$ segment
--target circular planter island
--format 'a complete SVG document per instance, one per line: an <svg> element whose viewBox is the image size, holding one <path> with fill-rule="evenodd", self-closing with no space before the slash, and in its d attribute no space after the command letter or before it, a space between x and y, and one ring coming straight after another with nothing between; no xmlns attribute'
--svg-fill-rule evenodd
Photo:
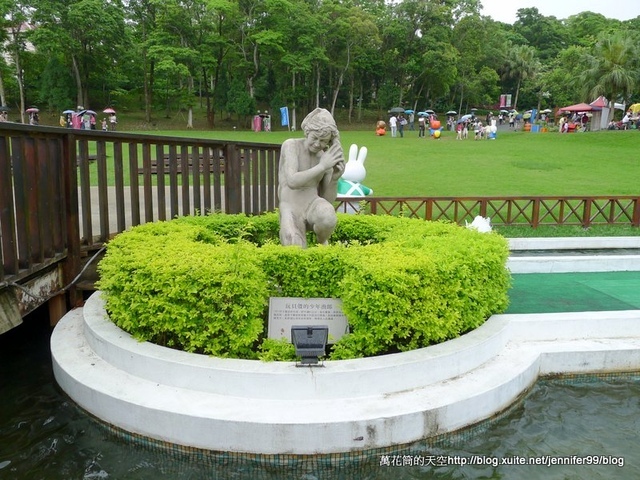
<svg viewBox="0 0 640 480"><path fill-rule="evenodd" d="M109 321L99 291L81 308L69 312L58 324L51 338L54 375L61 388L81 407L105 423L135 435L197 449L254 454L291 454L295 455L352 453L370 454L372 450L400 446L472 425L505 409L533 384L540 374L629 370L640 367L640 324L637 311L564 314L495 315L476 330L454 340L413 351L370 358L325 362L322 367L296 367L295 362L269 362L216 358L173 350L134 339Z"/></svg>

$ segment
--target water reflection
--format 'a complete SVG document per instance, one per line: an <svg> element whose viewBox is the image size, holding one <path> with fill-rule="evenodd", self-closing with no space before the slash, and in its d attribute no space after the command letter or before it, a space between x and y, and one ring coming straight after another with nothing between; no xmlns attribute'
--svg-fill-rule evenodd
<svg viewBox="0 0 640 480"><path fill-rule="evenodd" d="M33 480L104 479L248 479L355 479L359 480L450 479L579 479L640 478L640 455L637 450L640 421L637 414L640 406L640 376L615 376L606 380L584 379L579 383L563 381L542 381L535 386L525 399L499 420L437 443L417 445L403 451L379 455L362 462L348 462L328 470L322 462L310 461L267 467L248 461L240 463L225 455L204 457L187 456L125 443L75 407L57 387L52 374L49 347L49 327L42 315L33 315L20 327L0 336L0 479ZM537 458L558 461L560 456L568 456L573 465L538 466L513 464ZM482 465L469 465L473 461Z"/></svg>

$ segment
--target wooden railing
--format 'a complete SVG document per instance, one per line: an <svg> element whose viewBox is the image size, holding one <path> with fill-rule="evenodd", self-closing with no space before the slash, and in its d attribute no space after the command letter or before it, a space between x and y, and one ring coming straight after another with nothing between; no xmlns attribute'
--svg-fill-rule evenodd
<svg viewBox="0 0 640 480"><path fill-rule="evenodd" d="M84 256L96 250L116 234L138 224L180 216L216 212L257 214L277 208L277 171L280 146L275 145L56 128L0 123L0 291L11 285L16 286L55 266L64 272L57 286L66 285L80 272ZM355 207L367 213L401 215L429 220L447 220L462 224L478 215L491 218L492 225L580 225L585 227L604 224L640 226L640 196L580 197L509 197L363 198L335 202L337 211L350 211Z"/></svg>
<svg viewBox="0 0 640 480"><path fill-rule="evenodd" d="M54 264L64 263L64 283L72 280L79 271L82 257L101 246L116 234L138 224L185 215L213 212L257 214L275 209L277 205L276 179L280 145L220 141L46 127L37 127L0 122L0 231L1 237L0 289L22 282Z"/></svg>
<svg viewBox="0 0 640 480"><path fill-rule="evenodd" d="M444 220L462 224L470 222L478 215L490 218L493 226L530 226L534 228L545 225L554 226L577 226L588 227L596 225L615 225L640 226L640 196L552 196L541 197L535 196L525 197L506 196L502 197L431 197L427 198L405 197L373 197L354 199L349 202L341 202L338 211L348 211L349 206L362 202L361 208L367 213L397 215L428 220Z"/></svg>

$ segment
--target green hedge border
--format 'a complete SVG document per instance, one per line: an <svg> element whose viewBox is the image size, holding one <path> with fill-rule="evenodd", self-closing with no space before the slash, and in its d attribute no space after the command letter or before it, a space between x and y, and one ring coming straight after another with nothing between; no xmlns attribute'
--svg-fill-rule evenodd
<svg viewBox="0 0 640 480"><path fill-rule="evenodd" d="M312 245L306 249L279 246L277 213L256 216L220 214L179 218L171 221L145 224L118 235L108 245L106 255L100 263L98 288L104 292L108 314L118 326L139 339L178 349L224 357L271 360L294 360L294 353L291 344L265 339L269 296L341 298L351 331L333 346L329 359L357 358L411 350L454 338L481 325L491 315L506 310L511 278L506 266L509 251L506 239L495 233L482 233L453 224L387 216L351 215L341 214L329 247Z"/></svg>

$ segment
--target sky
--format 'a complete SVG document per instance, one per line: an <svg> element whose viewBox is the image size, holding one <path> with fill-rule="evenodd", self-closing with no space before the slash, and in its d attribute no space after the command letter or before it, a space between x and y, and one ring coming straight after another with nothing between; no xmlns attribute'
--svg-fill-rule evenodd
<svg viewBox="0 0 640 480"><path fill-rule="evenodd" d="M640 16L640 0L480 0L483 7L480 14L492 17L496 21L512 24L516 21L516 13L518 9L536 7L542 16L554 16L559 19L565 19L572 15L587 11L601 14L608 18L623 20L633 19Z"/></svg>

